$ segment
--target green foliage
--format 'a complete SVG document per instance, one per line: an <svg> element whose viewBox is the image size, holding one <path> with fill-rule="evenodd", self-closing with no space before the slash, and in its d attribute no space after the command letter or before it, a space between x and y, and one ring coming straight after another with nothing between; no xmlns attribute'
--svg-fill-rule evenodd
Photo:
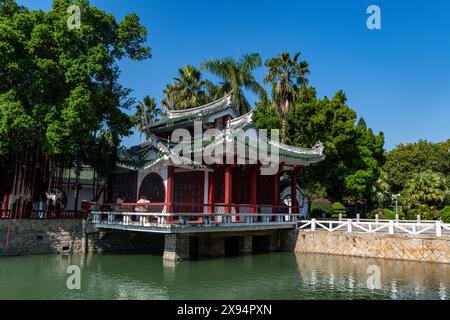
<svg viewBox="0 0 450 320"><path fill-rule="evenodd" d="M189 64L184 68L178 68L179 76L174 78L175 82L173 84L167 85L164 91L165 97L161 103L168 109L178 110L194 108L203 105L212 100L209 96L206 89L207 82L202 79L201 71Z"/></svg>
<svg viewBox="0 0 450 320"><path fill-rule="evenodd" d="M22 149L22 143L24 143L28 136L32 131L33 120L31 116L27 115L20 101L17 101L16 95L11 91L4 94L0 94L0 156L7 154L8 150L14 147L18 147Z"/></svg>
<svg viewBox="0 0 450 320"><path fill-rule="evenodd" d="M438 173L428 170L418 173L414 174L407 182L405 187L405 191L406 197L411 201L410 205L414 207L415 206L421 204L434 205L438 205L443 203L447 195L448 191L446 185L446 181L444 176L442 173Z"/></svg>
<svg viewBox="0 0 450 320"><path fill-rule="evenodd" d="M296 104L288 116L287 142L300 147L311 147L318 141L323 142L326 159L318 164L305 169L302 181L307 182L302 186L308 190L310 181L319 181L326 189L327 193L336 201L341 201L345 198L349 199L354 203L372 199L373 186L380 174L380 168L384 162L384 137L382 133L376 136L370 128L356 125L357 116L355 112L347 106L345 94L340 90L330 101L327 97L321 99L317 98L313 88L305 88L299 91Z"/></svg>
<svg viewBox="0 0 450 320"><path fill-rule="evenodd" d="M141 133L147 133L147 129L149 125L156 121L156 120L165 113L162 110L157 104L155 99L149 96L145 96L142 101L138 102L135 113L133 116L133 123L138 129Z"/></svg>
<svg viewBox="0 0 450 320"><path fill-rule="evenodd" d="M334 202L332 206L332 217L334 218L339 217L340 213L342 216L342 217L346 217L346 207L342 204L339 202Z"/></svg>
<svg viewBox="0 0 450 320"><path fill-rule="evenodd" d="M435 220L439 218L439 211L438 211L436 206L430 206L426 204L420 204L415 207L415 208L411 210L411 213L415 216L420 215L423 220Z"/></svg>
<svg viewBox="0 0 450 320"><path fill-rule="evenodd" d="M376 214L378 214L379 218L379 219L384 220L382 219L391 220L395 220L395 213L393 210L385 208L380 208L372 210L368 215L368 218L371 219L375 219ZM398 211L399 219L405 219L405 215L403 211L400 208Z"/></svg>
<svg viewBox="0 0 450 320"><path fill-rule="evenodd" d="M450 223L450 206L445 206L440 212L440 219L445 223Z"/></svg>
<svg viewBox="0 0 450 320"><path fill-rule="evenodd" d="M272 102L278 112L282 122L282 132L281 137L283 144L286 139L286 118L291 109L291 107L294 103L299 87L304 87L308 82L306 75L310 73L308 63L305 61L298 62L301 52L296 53L292 58L288 52L286 52L268 60L267 60L265 64L269 69L263 81L272 85Z"/></svg>
<svg viewBox="0 0 450 320"><path fill-rule="evenodd" d="M387 205L391 203L391 197L390 199L391 191L390 186L387 182L387 175L385 171L381 171L379 177L372 187L372 196L374 203L380 207L386 206Z"/></svg>
<svg viewBox="0 0 450 320"><path fill-rule="evenodd" d="M253 116L253 120L255 124L258 128L263 128L268 130L268 134L273 129L281 130L281 120L276 109L270 105L264 104L262 102L258 102L255 107L255 111Z"/></svg>
<svg viewBox="0 0 450 320"><path fill-rule="evenodd" d="M384 218L384 213L382 208L379 208L375 209L371 211L367 215L368 218L371 219L375 219L376 215L378 214L379 217L383 216Z"/></svg>
<svg viewBox="0 0 450 320"><path fill-rule="evenodd" d="M317 198L312 201L310 211L311 209L311 217L314 217L321 218L324 214L328 216L332 213L332 207L331 203L328 199L322 198Z"/></svg>
<svg viewBox="0 0 450 320"><path fill-rule="evenodd" d="M441 173L448 176L450 172L450 154L448 150L450 147L450 138L447 142L437 143L433 143L422 140L417 143L401 144L391 151L387 153L386 162L383 168L387 175L387 182L391 187L394 192L399 192L405 188L406 184L412 175L428 170L437 173Z"/></svg>
<svg viewBox="0 0 450 320"><path fill-rule="evenodd" d="M146 28L141 25L136 15L126 15L120 23L111 15L89 4L87 0L72 1L66 0L55 0L49 12L31 10L16 5L13 1L1 0L0 5L0 86L0 169L3 173L11 171L9 166L14 164L4 159L23 156L23 150L38 150L41 155L39 159L56 159L60 162L72 167L74 159L93 166L100 171L108 166L103 155L97 154L100 150L105 153L112 159L122 136L128 135L133 124L132 118L123 112L134 104L128 96L130 91L118 84L119 74L118 61L123 58L142 60L150 57L150 48L143 46L147 36ZM81 6L82 20L80 29L69 29L66 24L70 14L65 11L73 2Z"/></svg>
<svg viewBox="0 0 450 320"><path fill-rule="evenodd" d="M257 95L262 102L267 102L267 95L265 90L254 77L253 72L262 65L262 60L259 54L253 53L255 54L247 54L243 56L238 60L229 57L222 59L211 59L204 62L201 66L201 70L207 70L216 76L221 80L220 87L220 91L222 95L233 91L233 95L232 97L234 106L243 114L247 113L250 109L250 105L244 93L244 89L252 92Z"/></svg>
<svg viewBox="0 0 450 320"><path fill-rule="evenodd" d="M382 210L382 215L380 217L381 219L394 220L395 218L395 212L389 209L386 209L386 208Z"/></svg>

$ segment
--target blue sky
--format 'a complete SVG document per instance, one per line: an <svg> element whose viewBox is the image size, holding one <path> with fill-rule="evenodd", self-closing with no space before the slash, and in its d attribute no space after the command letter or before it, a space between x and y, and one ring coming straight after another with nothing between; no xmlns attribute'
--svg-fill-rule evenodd
<svg viewBox="0 0 450 320"><path fill-rule="evenodd" d="M347 94L349 106L356 110L376 132L383 131L386 138L386 149L391 149L398 144L425 139L436 142L450 139L450 1L443 0L413 1L401 0L389 1L373 0L307 1L239 0L217 1L213 0L179 1L119 0L91 0L91 4L112 13L120 20L127 13L137 13L149 32L148 44L152 47L153 59L141 62L122 61L120 65L122 70L121 83L134 90L132 95L139 99L148 94L161 101L163 88L176 74L178 68L187 64L199 65L205 58L236 57L244 53L258 52L266 59L285 51L302 51L302 57L309 62L311 71L310 82L317 89L319 96L331 96L340 88ZM366 9L371 3L381 7L382 30L369 30L366 26ZM47 10L51 7L51 0L21 0L17 2L32 8ZM124 139L124 144L129 146L139 142L139 134ZM261 69L255 75L261 81L265 70Z"/></svg>

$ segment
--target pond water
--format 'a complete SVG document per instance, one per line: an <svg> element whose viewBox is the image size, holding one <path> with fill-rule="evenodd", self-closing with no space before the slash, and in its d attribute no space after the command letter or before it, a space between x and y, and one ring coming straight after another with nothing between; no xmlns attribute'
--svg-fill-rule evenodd
<svg viewBox="0 0 450 320"><path fill-rule="evenodd" d="M75 255L71 256L51 255L46 256L4 257L0 258L0 299L450 299L450 265L409 262L299 253L276 252L215 259L187 261L176 263L164 261L159 255L135 254ZM81 290L69 290L66 283L71 274L65 273L70 265L79 266L81 271ZM380 287L372 290L367 287L367 280L372 274L367 272L369 265L380 271Z"/></svg>

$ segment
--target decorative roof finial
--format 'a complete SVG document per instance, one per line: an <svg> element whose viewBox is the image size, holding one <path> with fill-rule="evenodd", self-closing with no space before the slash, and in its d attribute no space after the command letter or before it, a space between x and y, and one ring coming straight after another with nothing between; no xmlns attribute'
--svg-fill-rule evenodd
<svg viewBox="0 0 450 320"><path fill-rule="evenodd" d="M320 154L323 154L324 147L322 143L320 142L322 141L317 141L313 148L313 149L317 150Z"/></svg>

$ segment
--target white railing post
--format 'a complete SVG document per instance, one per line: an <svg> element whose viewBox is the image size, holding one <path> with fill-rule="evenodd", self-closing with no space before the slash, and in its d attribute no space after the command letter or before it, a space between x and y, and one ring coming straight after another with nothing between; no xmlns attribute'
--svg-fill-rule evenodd
<svg viewBox="0 0 450 320"><path fill-rule="evenodd" d="M377 214L375 214L375 223L378 224L379 222L379 215Z"/></svg>
<svg viewBox="0 0 450 320"><path fill-rule="evenodd" d="M390 220L389 223L389 234L394 234L394 221Z"/></svg>
<svg viewBox="0 0 450 320"><path fill-rule="evenodd" d="M339 219L338 217L339 221L342 221L342 213L339 213Z"/></svg>
<svg viewBox="0 0 450 320"><path fill-rule="evenodd" d="M417 223L420 224L421 222L421 215L418 214L416 218L417 218Z"/></svg>
<svg viewBox="0 0 450 320"><path fill-rule="evenodd" d="M358 214L360 213L356 214L356 221L359 222L360 222L360 214Z"/></svg>
<svg viewBox="0 0 450 320"><path fill-rule="evenodd" d="M436 236L438 237L442 237L442 231L441 222L439 219L438 222L437 220L435 224L436 228Z"/></svg>
<svg viewBox="0 0 450 320"><path fill-rule="evenodd" d="M315 231L316 229L316 219L311 219L311 231Z"/></svg>
<svg viewBox="0 0 450 320"><path fill-rule="evenodd" d="M396 214L395 217L396 223L399 223L399 214Z"/></svg>
<svg viewBox="0 0 450 320"><path fill-rule="evenodd" d="M351 233L352 231L352 219L348 219L347 222L347 232Z"/></svg>

